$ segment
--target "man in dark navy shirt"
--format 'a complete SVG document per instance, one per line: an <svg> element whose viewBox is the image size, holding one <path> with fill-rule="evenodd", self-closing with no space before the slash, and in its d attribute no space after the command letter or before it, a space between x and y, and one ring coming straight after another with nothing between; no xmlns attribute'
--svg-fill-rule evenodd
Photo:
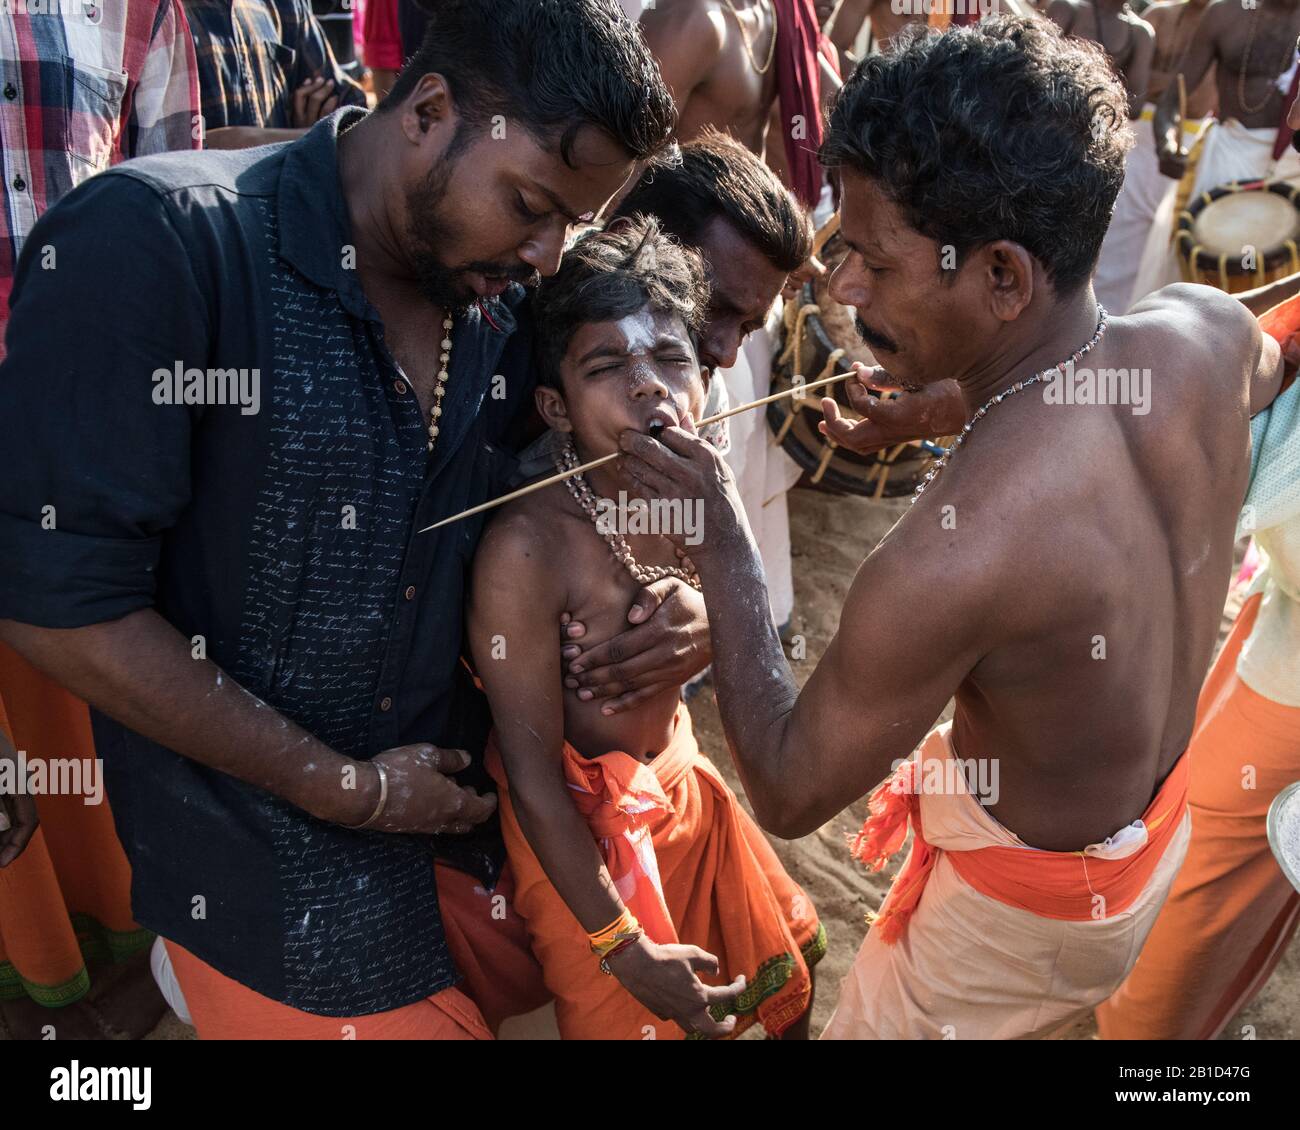
<svg viewBox="0 0 1300 1130"><path fill-rule="evenodd" d="M0 389L0 636L91 704L113 810L133 867L135 915L180 953L203 1002L190 1001L201 1035L312 1032L307 1014L377 1021L359 1034L466 1034L465 1009L444 1006L458 978L444 936L430 847L491 881L493 837L469 834L492 817L495 799L474 789L487 717L461 663L463 579L480 527L473 519L422 535L418 529L501 492L513 466L507 451L531 391L522 284L556 271L571 225L597 214L670 134L673 106L652 59L613 0L450 0L438 7L431 36L378 111L340 110L289 146L132 161L83 185L41 219L19 266ZM659 582L627 640L645 682L682 679L707 662L707 625L692 590ZM405 1009L441 999L440 1022L420 1027ZM210 987L227 985L225 1013ZM614 683L601 694L636 694Z"/></svg>

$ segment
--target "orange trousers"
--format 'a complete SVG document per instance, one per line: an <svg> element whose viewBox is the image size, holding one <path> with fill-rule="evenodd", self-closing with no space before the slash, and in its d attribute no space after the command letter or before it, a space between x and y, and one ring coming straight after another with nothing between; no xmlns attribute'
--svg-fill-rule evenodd
<svg viewBox="0 0 1300 1130"><path fill-rule="evenodd" d="M410 1040L487 1040L493 1037L475 1004L456 986L395 1010L350 1018L317 1016L276 1002L229 978L173 942L165 942L174 971L201 1040L330 1040L361 1039Z"/></svg>
<svg viewBox="0 0 1300 1130"><path fill-rule="evenodd" d="M121 960L147 947L153 935L139 928L130 915L130 866L118 841L107 799L87 805L81 795L38 795L36 801L41 824L22 854L0 873L0 1000L28 996L42 1005L57 1007L73 1003L90 990L87 958ZM29 762L74 759L87 766L96 757L87 706L30 666L10 648L0 644L0 726L7 712L9 737Z"/></svg>
<svg viewBox="0 0 1300 1130"><path fill-rule="evenodd" d="M1265 819L1272 797L1300 776L1300 708L1285 707L1254 692L1236 676L1236 659L1253 626L1261 597L1256 595L1244 607L1201 693L1195 730L1189 749L1192 834L1188 855L1134 969L1116 993L1096 1010L1099 1032L1104 1039L1212 1039L1259 990L1283 954L1300 918L1300 897L1282 873L1267 843Z"/></svg>
<svg viewBox="0 0 1300 1130"><path fill-rule="evenodd" d="M174 971L200 1039L287 1039L490 1040L502 1019L534 1010L549 998L523 924L510 903L512 887L508 872L493 892L486 892L473 877L439 863L436 867L439 898L448 945L463 980L462 984L395 1010L351 1018L327 1017L311 1014L270 999L228 977L169 939L166 944Z"/></svg>

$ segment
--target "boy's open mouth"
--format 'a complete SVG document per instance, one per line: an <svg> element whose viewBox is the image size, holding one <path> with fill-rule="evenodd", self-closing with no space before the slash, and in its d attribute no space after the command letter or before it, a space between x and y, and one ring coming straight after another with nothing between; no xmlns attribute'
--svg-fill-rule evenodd
<svg viewBox="0 0 1300 1130"><path fill-rule="evenodd" d="M645 431L653 436L665 428L678 426L680 422L677 412L670 406L661 404L652 411L647 421Z"/></svg>

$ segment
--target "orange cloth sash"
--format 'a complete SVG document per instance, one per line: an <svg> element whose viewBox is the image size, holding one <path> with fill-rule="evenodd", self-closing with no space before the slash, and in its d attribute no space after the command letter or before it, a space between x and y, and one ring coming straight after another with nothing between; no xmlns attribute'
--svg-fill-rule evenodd
<svg viewBox="0 0 1300 1130"><path fill-rule="evenodd" d="M1115 995L1096 1010L1101 1039L1213 1040L1257 993L1287 950L1300 916L1300 899L1273 859L1266 833L1266 816L1271 799L1300 774L1300 708L1283 706L1253 691L1237 675L1237 661L1253 627L1263 597L1258 592L1247 599L1203 687L1188 756L1194 759L1189 796L1194 832L1184 864L1142 950L1142 958ZM1243 763L1255 767L1254 787L1243 787Z"/></svg>
<svg viewBox="0 0 1300 1130"><path fill-rule="evenodd" d="M1119 913L1134 902L1146 886L1187 811L1189 758L1182 754L1141 818L1147 830L1147 843L1122 859L1103 859L1080 852L1055 852L1029 848L991 846L969 851L948 853L958 875L977 891L1004 904L1048 918L1078 921ZM912 852L892 885L887 901L874 925L884 943L897 943L919 901L929 876L942 853L925 841L921 820L920 787L915 777L922 762L914 756L903 763L869 798L869 816L851 844L852 855L877 872L901 848L910 823L915 834Z"/></svg>
<svg viewBox="0 0 1300 1130"><path fill-rule="evenodd" d="M584 758L566 742L563 761L566 779L577 807L600 844L603 859L623 903L638 920L650 939L660 944L676 944L678 938L667 907L648 820L652 814L660 819L676 812L653 768L627 754L607 755L594 759ZM672 759L671 775L678 777L690 767L687 742L675 740L659 757Z"/></svg>
<svg viewBox="0 0 1300 1130"><path fill-rule="evenodd" d="M1300 361L1300 293L1267 310L1257 319L1262 331L1275 339L1281 347L1288 371L1293 373Z"/></svg>
<svg viewBox="0 0 1300 1130"><path fill-rule="evenodd" d="M655 942L694 944L719 957L721 976L706 981L725 984L743 972L749 983L735 1006L738 1033L757 1018L771 1036L779 1034L803 1014L811 997L811 980L802 949L815 962L825 939L810 901L785 873L767 841L714 768L700 753L686 708L680 706L669 746L648 765L619 750L587 760L566 742L563 753L564 774L575 803L590 826L621 897ZM517 822L494 734L486 747L486 767L499 785L502 828L516 882L514 905L525 921L555 1001L564 1038L643 1038L643 1028L652 1026L660 1039L683 1035L653 1016L612 978L600 974L585 932L554 889Z"/></svg>

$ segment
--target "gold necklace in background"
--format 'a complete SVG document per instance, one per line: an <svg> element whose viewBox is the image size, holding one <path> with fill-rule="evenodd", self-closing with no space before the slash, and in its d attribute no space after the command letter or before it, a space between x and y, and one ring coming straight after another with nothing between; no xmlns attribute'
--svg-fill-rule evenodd
<svg viewBox="0 0 1300 1130"><path fill-rule="evenodd" d="M757 74L765 75L772 65L774 59L778 30L776 12L774 8L772 12L773 20L772 36L765 64L760 67L743 23L737 10L730 0L722 0L735 19L739 28L743 48ZM759 7L762 8L762 0L760 0Z"/></svg>
<svg viewBox="0 0 1300 1130"><path fill-rule="evenodd" d="M1258 30L1260 21L1266 17L1260 9L1254 9L1248 37L1239 65L1237 89L1239 108L1247 114L1253 114L1262 110L1276 96L1281 96L1282 92L1277 89L1277 79L1282 72L1268 80L1265 97L1256 105L1249 105L1246 98L1246 73Z"/></svg>

